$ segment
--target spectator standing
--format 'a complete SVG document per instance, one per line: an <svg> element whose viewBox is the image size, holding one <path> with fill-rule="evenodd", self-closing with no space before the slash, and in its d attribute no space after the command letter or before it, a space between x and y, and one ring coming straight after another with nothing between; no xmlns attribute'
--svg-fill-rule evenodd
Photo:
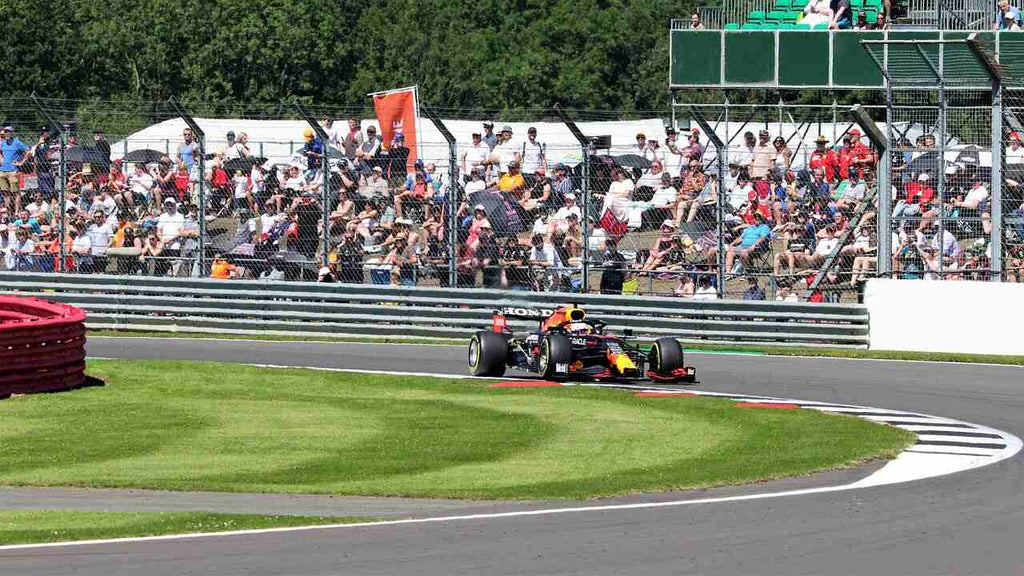
<svg viewBox="0 0 1024 576"><path fill-rule="evenodd" d="M688 135L688 158L702 160L704 153L704 148L700 141L700 130L697 128L693 128Z"/></svg>
<svg viewBox="0 0 1024 576"><path fill-rule="evenodd" d="M688 29L695 30L704 30L705 28L704 24L701 21L700 15L697 13L693 13L691 16L691 21Z"/></svg>
<svg viewBox="0 0 1024 576"><path fill-rule="evenodd" d="M510 125L504 125L499 136L498 142L492 151L490 163L497 166L498 175L505 173L512 162L521 162L521 147L516 144L513 140L513 131Z"/></svg>
<svg viewBox="0 0 1024 576"><path fill-rule="evenodd" d="M633 181L626 177L624 171L616 165L611 171L613 180L605 197L601 212L601 226L610 235L618 237L625 235L628 229L628 206L634 186Z"/></svg>
<svg viewBox="0 0 1024 576"><path fill-rule="evenodd" d="M91 266L83 272L89 273L104 273L107 267L107 249L111 246L114 232L111 226L107 223L106 218L102 210L96 210L93 214L93 220L86 230L86 234L89 238L90 246Z"/></svg>
<svg viewBox="0 0 1024 576"><path fill-rule="evenodd" d="M669 128L666 132L666 136L665 143L667 151L664 155L663 163L667 171L675 176L681 174L689 158L689 150L684 147L677 146L677 134L676 130Z"/></svg>
<svg viewBox="0 0 1024 576"><path fill-rule="evenodd" d="M21 140L14 136L12 126L8 125L3 128L0 141L0 193L3 197L4 205L12 212L20 211L21 207L20 180L19 170L26 160L29 149Z"/></svg>
<svg viewBox="0 0 1024 576"><path fill-rule="evenodd" d="M523 143L521 154L522 173L528 187L532 187L537 177L538 170L547 171L546 147L547 146L537 141L537 131L535 127L529 127L527 133L527 140Z"/></svg>
<svg viewBox="0 0 1024 576"><path fill-rule="evenodd" d="M98 128L94 132L93 138L94 142L94 146L103 158L103 161L94 165L95 169L102 174L107 174L110 170L111 160L110 162L111 148L109 143L105 138L103 130Z"/></svg>
<svg viewBox="0 0 1024 576"><path fill-rule="evenodd" d="M33 168L37 175L38 189L42 194L43 198L49 200L55 196L55 181L53 173L53 163L51 159L52 145L52 139L49 129L45 126L43 126L40 133L39 139L35 146L31 149L31 154L33 161Z"/></svg>
<svg viewBox="0 0 1024 576"><path fill-rule="evenodd" d="M394 137L391 148L388 150L387 167L386 175L387 179L391 186L399 186L407 179L408 173L408 161L411 151L405 144L405 137L403 133L397 132Z"/></svg>
<svg viewBox="0 0 1024 576"><path fill-rule="evenodd" d="M354 116L348 117L348 132L345 137L344 142L344 151L347 159L352 163L356 162L358 152L362 146L364 140L361 128L360 120Z"/></svg>
<svg viewBox="0 0 1024 576"><path fill-rule="evenodd" d="M746 169L751 176L753 176L753 164L755 156L756 144L756 140L752 132L748 131L744 133L744 141L740 148L736 163L741 168Z"/></svg>
<svg viewBox="0 0 1024 576"><path fill-rule="evenodd" d="M328 138L327 144L332 148L336 150L343 150L344 146L344 134L340 126L331 115L324 114L322 118L321 123Z"/></svg>
<svg viewBox="0 0 1024 576"><path fill-rule="evenodd" d="M873 156L870 150L867 146L860 142L861 133L858 129L852 128L844 137L844 145L838 155L838 163L839 167L838 176L840 180L848 179L851 171L867 168L871 168L874 162Z"/></svg>
<svg viewBox="0 0 1024 576"><path fill-rule="evenodd" d="M159 240L160 255L164 258L156 261L154 265L154 276L165 276L172 264L171 259L176 258L180 255L181 247L181 235L185 222L184 215L178 211L178 203L172 198L166 198L163 203L164 211L157 220L156 228Z"/></svg>
<svg viewBox="0 0 1024 576"><path fill-rule="evenodd" d="M372 174L373 169L379 165L379 158L382 146L382 142L377 134L376 127L371 125L366 130L366 138L359 149L356 154L356 166L357 174L361 180L367 178Z"/></svg>
<svg viewBox="0 0 1024 576"><path fill-rule="evenodd" d="M185 163L191 173L196 163L196 156L199 152L199 145L191 128L185 128L183 131L183 143L178 146L177 161Z"/></svg>
<svg viewBox="0 0 1024 576"><path fill-rule="evenodd" d="M324 145L321 139L316 136L312 128L306 128L303 133L305 143L302 149L302 153L305 157L307 162L307 167L306 180L311 182L317 179L322 165L324 154Z"/></svg>
<svg viewBox="0 0 1024 576"><path fill-rule="evenodd" d="M224 155L226 160L242 158L250 156L250 151L247 145L248 137L246 133L241 133L236 140L235 135L233 131L229 131L226 136L228 143L225 149Z"/></svg>
<svg viewBox="0 0 1024 576"><path fill-rule="evenodd" d="M774 158L777 154L775 150L769 142L770 135L767 129L762 129L759 133L759 139L757 144L754 149L752 163L751 161L750 175L753 180L761 180L767 177L768 171L772 166Z"/></svg>
<svg viewBox="0 0 1024 576"><path fill-rule="evenodd" d="M838 170L838 161L833 150L827 148L829 141L824 135L819 135L815 141L816 145L815 151L811 155L807 166L812 170L822 169L825 181L832 182L835 180Z"/></svg>
<svg viewBox="0 0 1024 576"><path fill-rule="evenodd" d="M489 150L493 150L498 143L498 136L493 131L494 123L489 121L483 122L484 134L482 140L488 146Z"/></svg>
<svg viewBox="0 0 1024 576"><path fill-rule="evenodd" d="M472 141L470 145L466 147L461 156L461 165L464 181L468 182L471 178L472 173L479 167L486 168L491 149L489 145L483 141L481 132L474 132L472 135Z"/></svg>

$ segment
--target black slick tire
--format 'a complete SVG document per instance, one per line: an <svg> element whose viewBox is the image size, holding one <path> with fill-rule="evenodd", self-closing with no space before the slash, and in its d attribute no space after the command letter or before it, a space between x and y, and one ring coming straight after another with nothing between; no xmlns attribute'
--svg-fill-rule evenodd
<svg viewBox="0 0 1024 576"><path fill-rule="evenodd" d="M677 340L673 338L660 338L654 342L648 356L650 369L653 372L659 375L667 376L671 375L672 371L684 367L684 361L683 352L681 346Z"/></svg>
<svg viewBox="0 0 1024 576"><path fill-rule="evenodd" d="M573 350L572 343L565 335L557 333L553 333L545 336L541 345L540 358L538 363L541 375L546 379L563 379L567 377L567 373L557 373L556 368L558 364L565 364L567 365L573 361Z"/></svg>
<svg viewBox="0 0 1024 576"><path fill-rule="evenodd" d="M505 374L508 354L508 342L505 336L494 332L478 331L472 337L469 345L468 358L470 373L475 376L499 377Z"/></svg>

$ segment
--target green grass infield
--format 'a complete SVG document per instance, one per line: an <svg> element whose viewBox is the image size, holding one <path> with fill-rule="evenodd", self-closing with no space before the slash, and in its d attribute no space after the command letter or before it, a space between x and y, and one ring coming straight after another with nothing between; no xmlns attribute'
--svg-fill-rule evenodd
<svg viewBox="0 0 1024 576"><path fill-rule="evenodd" d="M205 513L123 512L93 512L58 510L0 510L0 545L46 543L56 542L198 533L205 533L268 528L353 523L371 520L366 518L342 517L259 515Z"/></svg>
<svg viewBox="0 0 1024 576"><path fill-rule="evenodd" d="M353 374L299 369L268 369L222 363L171 361L90 360L87 372L107 384L66 393L14 397L0 403L0 485L123 487L150 489L492 499L577 499L630 493L741 484L850 466L873 459L893 457L913 441L910 432L854 418L811 411L738 408L730 400L702 397L639 397L625 391L580 387L534 388L490 388L488 381Z"/></svg>

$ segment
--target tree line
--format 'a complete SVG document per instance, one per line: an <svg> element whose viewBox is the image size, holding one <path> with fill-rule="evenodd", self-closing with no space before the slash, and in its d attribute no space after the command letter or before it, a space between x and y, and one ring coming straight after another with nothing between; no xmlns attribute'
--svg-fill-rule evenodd
<svg viewBox="0 0 1024 576"><path fill-rule="evenodd" d="M667 103L669 19L689 17L695 0L476 0L345 0L319 1L263 0L147 0L8 0L0 4L0 23L5 23L6 41L0 45L4 98L34 93L51 98L93 101L162 101L174 96L185 102L277 102L297 99L324 105L366 105L368 92L417 84L425 101L442 108L504 110L548 108L557 102L568 108L621 111L665 110Z"/></svg>

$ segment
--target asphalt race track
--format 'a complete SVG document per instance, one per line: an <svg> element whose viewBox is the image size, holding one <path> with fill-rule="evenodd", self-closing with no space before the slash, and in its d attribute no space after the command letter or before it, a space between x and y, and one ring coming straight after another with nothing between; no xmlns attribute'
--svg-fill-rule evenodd
<svg viewBox="0 0 1024 576"><path fill-rule="evenodd" d="M1024 574L1024 467L1019 456L982 468L916 482L839 492L666 507L596 510L544 515L484 517L446 521L201 538L0 551L0 575L70 574L87 575L253 574L258 575L414 574L433 575L478 574L908 574ZM699 373L701 389L854 404L924 413L977 423L1024 437L1024 369L1015 367L719 355L691 355ZM205 359L270 364L459 374L465 370L465 349L458 347L93 338L88 348L92 357ZM864 469L766 485L686 494L641 496L568 505L585 506L701 498L848 482L847 476L871 472ZM543 504L467 505L465 513L543 509ZM435 516L460 515L450 505Z"/></svg>

